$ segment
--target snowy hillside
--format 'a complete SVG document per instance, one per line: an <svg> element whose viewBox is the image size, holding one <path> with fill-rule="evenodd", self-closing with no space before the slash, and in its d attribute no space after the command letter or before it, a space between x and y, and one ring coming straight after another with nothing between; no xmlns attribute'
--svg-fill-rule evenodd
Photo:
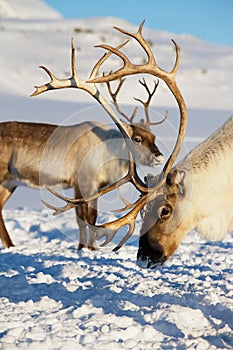
<svg viewBox="0 0 233 350"><path fill-rule="evenodd" d="M55 10L50 7L42 1L38 0L0 0L0 19L30 19L28 20L37 19L56 19L61 18L61 15Z"/></svg>
<svg viewBox="0 0 233 350"><path fill-rule="evenodd" d="M135 233L119 252L115 253L111 251L118 239L108 246L95 252L76 252L78 233L74 213L70 212L55 217L40 203L41 195L46 196L44 192L21 188L16 191L5 207L4 214L6 225L15 244L14 248L0 250L0 350L22 349L65 350L79 349L130 350L193 349L202 350L233 349L233 238L230 233L220 242L205 242L194 231L189 234L171 259L162 267L154 271L141 270L135 263L140 222L138 217ZM51 92L32 98L28 97L34 90L33 86L47 82L48 78L38 66L45 65L57 76L61 78L70 75L70 39L74 36L77 53L78 72L82 78L87 78L94 64L104 51L93 46L102 42L118 46L124 39L120 33L111 28L115 25L134 31L138 28L122 19L114 18L99 18L76 20L63 19L57 12L38 0L0 0L0 104L1 108L0 121L15 120L71 124L86 120L109 122L109 118L85 92L72 90ZM180 35L148 29L145 22L144 34L151 44L159 65L165 69L171 68L174 62L174 49L170 38L175 39L181 48L181 63L178 75L178 82L187 103L189 115L188 128L182 155L186 153L218 127L233 114L232 90L233 86L233 48L208 43L186 34ZM159 90L153 102L152 115L159 120L167 109L170 114L167 122L154 129L160 147L167 157L176 138L177 115L176 105L164 85L160 83ZM137 82L138 76L127 80L127 87L119 98L125 105L126 110L132 110L133 96L144 98L143 91ZM141 54L132 42L128 44L126 53L136 62L141 62ZM118 67L119 61L113 58L105 67L107 71ZM100 211L99 222L106 221L112 214Z"/></svg>

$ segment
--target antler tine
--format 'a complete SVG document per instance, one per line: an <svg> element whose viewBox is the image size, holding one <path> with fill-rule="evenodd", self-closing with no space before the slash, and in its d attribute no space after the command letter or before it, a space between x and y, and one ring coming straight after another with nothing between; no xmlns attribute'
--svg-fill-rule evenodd
<svg viewBox="0 0 233 350"><path fill-rule="evenodd" d="M74 205L73 205L69 203L68 202L65 206L61 207L56 207L50 204L46 201L45 200L41 200L42 203L47 207L52 210L54 210L53 215L55 216L60 214L66 211L72 209L70 208L74 208Z"/></svg>
<svg viewBox="0 0 233 350"><path fill-rule="evenodd" d="M110 235L105 242L100 245L104 246L108 244L113 238L119 230L120 228L124 226L129 226L128 230L126 234L116 247L112 251L116 251L120 249L121 247L130 237L133 234L135 226L135 221L138 214L142 208L143 207L144 207L147 202L151 201L150 197L153 196L153 193L148 193L150 194L140 197L133 205L132 203L133 208L126 214L120 218L117 219L111 222L106 223L102 225L96 226L95 225L95 230L97 227L97 232L96 239L100 239L107 235L106 232L110 233Z"/></svg>
<svg viewBox="0 0 233 350"><path fill-rule="evenodd" d="M173 43L175 47L176 54L176 58L175 63L173 68L170 72L170 74L176 75L177 72L179 67L180 59L180 49L178 45L175 40L171 39L171 40Z"/></svg>
<svg viewBox="0 0 233 350"><path fill-rule="evenodd" d="M157 63L156 62L154 55L147 42L143 37L142 32L143 27L145 22L145 20L143 20L140 25L137 32L136 33L132 33L125 30L121 28L115 26L114 28L118 31L135 39L136 40L137 40L144 50L146 54L148 59L148 63L153 65Z"/></svg>
<svg viewBox="0 0 233 350"><path fill-rule="evenodd" d="M139 80L139 83L143 86L144 86L149 96L147 101L146 104L148 105L150 103L151 99L153 96L159 84L159 80L157 79L158 80L154 80L154 87L152 91L153 92L151 92L145 79L144 77L143 80Z"/></svg>
<svg viewBox="0 0 233 350"><path fill-rule="evenodd" d="M159 125L163 123L164 123L164 122L168 117L168 111L165 112L165 117L164 115L163 119L159 120L161 121L155 122L150 122L151 127L152 126Z"/></svg>
<svg viewBox="0 0 233 350"><path fill-rule="evenodd" d="M106 52L97 62L93 68L91 72L88 80L93 79L96 77L102 64L107 60L112 53L113 52ZM127 44L129 40L124 41L122 44L121 44L116 47L117 51L118 50L123 47Z"/></svg>
<svg viewBox="0 0 233 350"><path fill-rule="evenodd" d="M100 245L102 247L108 244L114 237L121 227L128 225L130 227L129 228L126 234L117 246L112 250L116 251L119 250L122 245L126 242L133 233L135 226L135 220L138 213L138 211L134 213L133 209L129 214L133 213L132 215L126 215L116 220L99 226L95 226L95 234L96 232L95 238L98 240L104 237L107 237L105 241Z"/></svg>
<svg viewBox="0 0 233 350"><path fill-rule="evenodd" d="M154 95L157 88L159 84L159 80L155 81L154 79L154 87L152 91L151 92L146 82L145 78L142 79L144 80L139 80L139 83L145 88L147 93L148 93L148 98L146 101L140 100L142 99L136 98L134 97L135 100L141 103L144 107L146 119L146 126L149 127L152 125L156 125L158 123L153 123L150 121L149 112L149 106L151 102L153 95Z"/></svg>
<svg viewBox="0 0 233 350"><path fill-rule="evenodd" d="M46 189L53 194L53 195L62 200L65 200L67 204L65 206L61 207L57 207L50 204L46 201L45 200L41 200L44 205L50 209L54 210L53 215L55 216L60 214L75 207L75 205L69 202L69 198L66 197L62 195L55 191L52 187L48 186L46 186ZM80 203L82 203L81 200L80 198Z"/></svg>
<svg viewBox="0 0 233 350"><path fill-rule="evenodd" d="M127 78L121 78L120 77L119 82L114 93L112 89L109 81L106 81L106 86L107 84L108 91L112 99L112 101L118 113L123 117L130 123L133 123L133 119L135 118L138 108L136 106L132 113L131 117L129 117L121 110L117 101L117 95L118 95L120 91L122 86L124 83L126 79Z"/></svg>
<svg viewBox="0 0 233 350"><path fill-rule="evenodd" d="M112 103L113 103L118 113L122 116L129 122L130 120L126 114L122 111L120 109L119 105L117 101L117 96L119 93L126 79L125 78L121 78L120 77L119 82L114 93L112 89L109 81L106 81L106 86L107 84L108 91L112 99Z"/></svg>
<svg viewBox="0 0 233 350"><path fill-rule="evenodd" d="M55 76L49 69L44 66L39 66L49 75L50 79L50 82L45 84L41 86L35 86L36 90L31 96L36 96L46 91L57 89L68 88L72 87L75 88L79 88L83 89L82 83L80 79L78 78L76 68L76 59L75 54L74 41L72 37L71 44L71 67L72 73L70 78L66 79L60 79L55 77Z"/></svg>
<svg viewBox="0 0 233 350"><path fill-rule="evenodd" d="M129 71L133 66L130 61L125 54L118 50L118 49L106 44L102 44L100 45L95 45L96 48L102 48L107 50L112 53L113 53L118 56L122 59L124 63L123 67L114 72L110 73L109 75L92 79L88 80L88 82L95 83L99 83L106 82L108 79L105 79L105 77L110 77L112 78L108 81L116 80L126 75L124 73L125 68L126 66ZM133 74L133 73L134 72L130 73Z"/></svg>
<svg viewBox="0 0 233 350"><path fill-rule="evenodd" d="M125 205L125 207L118 209L112 210L112 212L116 213L128 210L134 207L134 203L131 203L127 201L124 197L119 194L119 196L121 200Z"/></svg>
<svg viewBox="0 0 233 350"><path fill-rule="evenodd" d="M54 74L47 68L44 66L40 65L39 68L43 69L49 76L51 81L41 86L35 86L35 92L30 95L31 97L36 96L46 91L52 90L54 89L58 89L71 87L71 80L65 79L60 79L56 78Z"/></svg>
<svg viewBox="0 0 233 350"><path fill-rule="evenodd" d="M137 33L132 33L118 27L113 27L122 33L131 37L137 40L142 47L146 54L148 59L146 64L138 65L133 64L127 57L124 53L113 47L109 45L101 44L103 45L97 45L94 47L99 47L105 49L121 58L124 64L121 68L105 77L101 77L90 80L90 82L96 83L100 83L105 82L108 80L115 80L126 75L131 75L135 74L144 73L152 74L150 71L150 66L156 66L160 70L166 74L167 72L160 69L157 65L154 55L149 46L147 42L142 35L142 30L145 20L140 24ZM143 72L140 71L143 66Z"/></svg>

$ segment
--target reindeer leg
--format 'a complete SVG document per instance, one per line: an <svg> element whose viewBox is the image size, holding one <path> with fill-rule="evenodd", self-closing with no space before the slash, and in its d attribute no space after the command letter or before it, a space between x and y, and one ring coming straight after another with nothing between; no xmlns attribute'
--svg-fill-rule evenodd
<svg viewBox="0 0 233 350"><path fill-rule="evenodd" d="M97 199L88 203L88 223L93 226L95 225L97 217ZM95 250L97 249L96 242L94 238L94 232L89 226L88 231L88 249L91 250Z"/></svg>
<svg viewBox="0 0 233 350"><path fill-rule="evenodd" d="M97 216L97 211L96 207L97 203L97 199L92 201L75 207L77 221L79 228L79 239L78 250L80 250L84 248L88 248L90 250L94 250L96 249L96 245L94 237L94 233L89 227L88 237L88 241L87 238L87 223L91 225L95 225ZM81 198L81 196L80 192L78 188L75 188L75 194L76 198Z"/></svg>
<svg viewBox="0 0 233 350"><path fill-rule="evenodd" d="M15 189L15 187L10 189L4 187L0 185L0 237L4 247L7 247L14 246L14 245L5 226L5 225L2 214L2 210L4 205L9 198L11 196Z"/></svg>
<svg viewBox="0 0 233 350"><path fill-rule="evenodd" d="M79 241L78 250L80 250L84 248L88 248L90 250L96 250L96 243L94 237L94 232L89 226L89 229L86 223L87 223L91 225L94 225L96 221L97 215L97 211L93 203L93 202L97 202L95 201L90 202L92 203L86 203L75 208L77 217L77 221L79 226ZM88 240L87 237L87 227L88 229Z"/></svg>
<svg viewBox="0 0 233 350"><path fill-rule="evenodd" d="M79 228L79 239L78 250L80 250L86 247L87 247L87 240L86 233L87 227L86 223L87 211L87 203L85 203L83 204L75 207L76 217ZM75 198L81 198L81 194L78 187L75 187Z"/></svg>
<svg viewBox="0 0 233 350"><path fill-rule="evenodd" d="M75 207L76 215L77 222L79 227L79 239L78 250L80 250L86 247L87 247L87 243L86 232L87 226L85 222L87 209L87 205L86 203L79 206Z"/></svg>

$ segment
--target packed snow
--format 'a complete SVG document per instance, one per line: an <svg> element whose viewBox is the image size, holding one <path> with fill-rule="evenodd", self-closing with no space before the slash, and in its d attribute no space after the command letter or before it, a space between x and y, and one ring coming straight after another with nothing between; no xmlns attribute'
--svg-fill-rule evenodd
<svg viewBox="0 0 233 350"><path fill-rule="evenodd" d="M119 240L118 236L107 246L96 251L77 251L78 233L74 212L70 211L56 217L41 204L41 198L49 195L45 192L21 188L10 199L3 211L6 225L16 246L9 249L1 247L0 256L0 349L6 350L19 349L62 349L150 350L171 349L185 350L190 349L204 350L233 349L233 236L229 233L222 241L208 242L200 238L196 232L190 232L171 259L161 268L154 270L142 270L135 264L141 220L138 216L134 235L117 253L111 250ZM113 18L99 18L76 20L65 20L58 14L40 1L17 0L18 14L23 13L23 17L14 15L13 1L0 2L0 44L1 48L0 67L0 83L1 121L14 120L71 124L86 120L109 122L109 118L85 92L72 90L51 92L34 98L28 98L34 90L33 86L45 83L49 78L37 67L44 64L59 77L68 76L70 71L70 38L75 37L78 71L83 79L88 76L94 63L103 52L93 46L103 42L116 45L125 40L120 33L112 29L113 25L136 31L137 27L121 19ZM200 142L232 115L233 48L210 44L187 34L179 35L147 29L145 22L144 34L151 44L160 66L167 70L174 64L174 50L170 38L176 39L181 48L181 63L177 79L188 105L189 119L187 134L181 156ZM171 150L176 136L178 116L174 101L162 83L153 102L152 115L159 120L168 109L169 119L162 125L154 128L160 146L166 157ZM136 78L129 78L127 92L118 97L124 102L126 110L132 110L133 96L143 98L142 92ZM98 219L100 223L112 219L111 202L102 204ZM136 62L140 62L141 52L137 52L133 43L127 47L127 53ZM116 69L120 60L112 59L105 69Z"/></svg>

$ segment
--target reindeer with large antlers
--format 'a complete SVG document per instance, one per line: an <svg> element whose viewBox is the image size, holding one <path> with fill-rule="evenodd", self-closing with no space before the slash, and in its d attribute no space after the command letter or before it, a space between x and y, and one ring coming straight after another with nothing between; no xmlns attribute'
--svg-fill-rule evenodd
<svg viewBox="0 0 233 350"><path fill-rule="evenodd" d="M13 246L13 243L5 226L2 215L2 209L5 203L19 185L23 185L38 188L59 185L65 188L74 188L75 197L85 197L122 178L127 172L129 159L127 146L122 136L126 139L135 153L135 162L145 166L155 167L163 161L163 156L155 144L155 136L152 132L150 127L157 124L151 122L148 113L149 104L156 90L157 82L152 92L148 87L145 81L141 82L149 96L147 102L139 101L145 105L146 122L134 123L135 110L130 118L120 110L117 97L124 82L122 79L114 93L109 83L108 88L110 95L119 114L125 118L127 122L122 122L101 93L95 84L79 79L76 68L74 43L72 39L72 73L70 79L57 79L46 67L42 67L52 79L49 83L36 88L33 97L46 91L64 88L75 88L84 90L94 97L111 117L119 130L109 125L104 125L94 122L84 122L80 124L69 126L61 126L46 124L15 122L0 123L0 146L1 150L0 173L0 237L5 247ZM95 242L90 231L88 239L86 230L87 224L94 225L97 217L97 197L92 200L75 207L80 237L79 249L87 246L91 249L95 249ZM88 79L95 79L101 65L111 54L107 53L95 65Z"/></svg>
<svg viewBox="0 0 233 350"><path fill-rule="evenodd" d="M119 57L123 60L123 65L120 69L105 76L89 80L94 83L108 82L129 75L144 73L150 74L164 81L176 99L180 114L180 123L178 136L173 150L160 175L154 178L148 177L146 182L142 182L137 173L132 156L129 165L128 174L116 183L104 189L84 200L91 200L127 182L131 182L141 193L141 197L132 204L126 202L125 210L129 212L115 221L95 227L95 239L106 238L102 246L110 242L121 227L127 225L129 230L115 249L119 249L132 234L135 226L135 220L140 210L144 208L143 222L141 230L137 259L139 266L146 268L154 268L164 263L174 252L185 235L193 228L209 239L215 240L221 238L226 233L233 230L233 218L232 214L233 200L233 168L232 164L233 154L233 117L209 138L200 145L174 167L174 163L181 149L187 125L187 110L184 100L176 83L176 75L180 58L180 51L178 45L174 42L176 53L176 59L174 67L169 73L157 66L155 58L148 44L142 35L143 22L136 33L131 33L119 28L117 30L137 40L147 55L147 63L139 65L133 64L120 49L105 45L100 46ZM55 210L54 214L58 214L82 203L83 199L73 199L62 196L50 189L58 197L66 201L66 205L62 208L50 207Z"/></svg>

